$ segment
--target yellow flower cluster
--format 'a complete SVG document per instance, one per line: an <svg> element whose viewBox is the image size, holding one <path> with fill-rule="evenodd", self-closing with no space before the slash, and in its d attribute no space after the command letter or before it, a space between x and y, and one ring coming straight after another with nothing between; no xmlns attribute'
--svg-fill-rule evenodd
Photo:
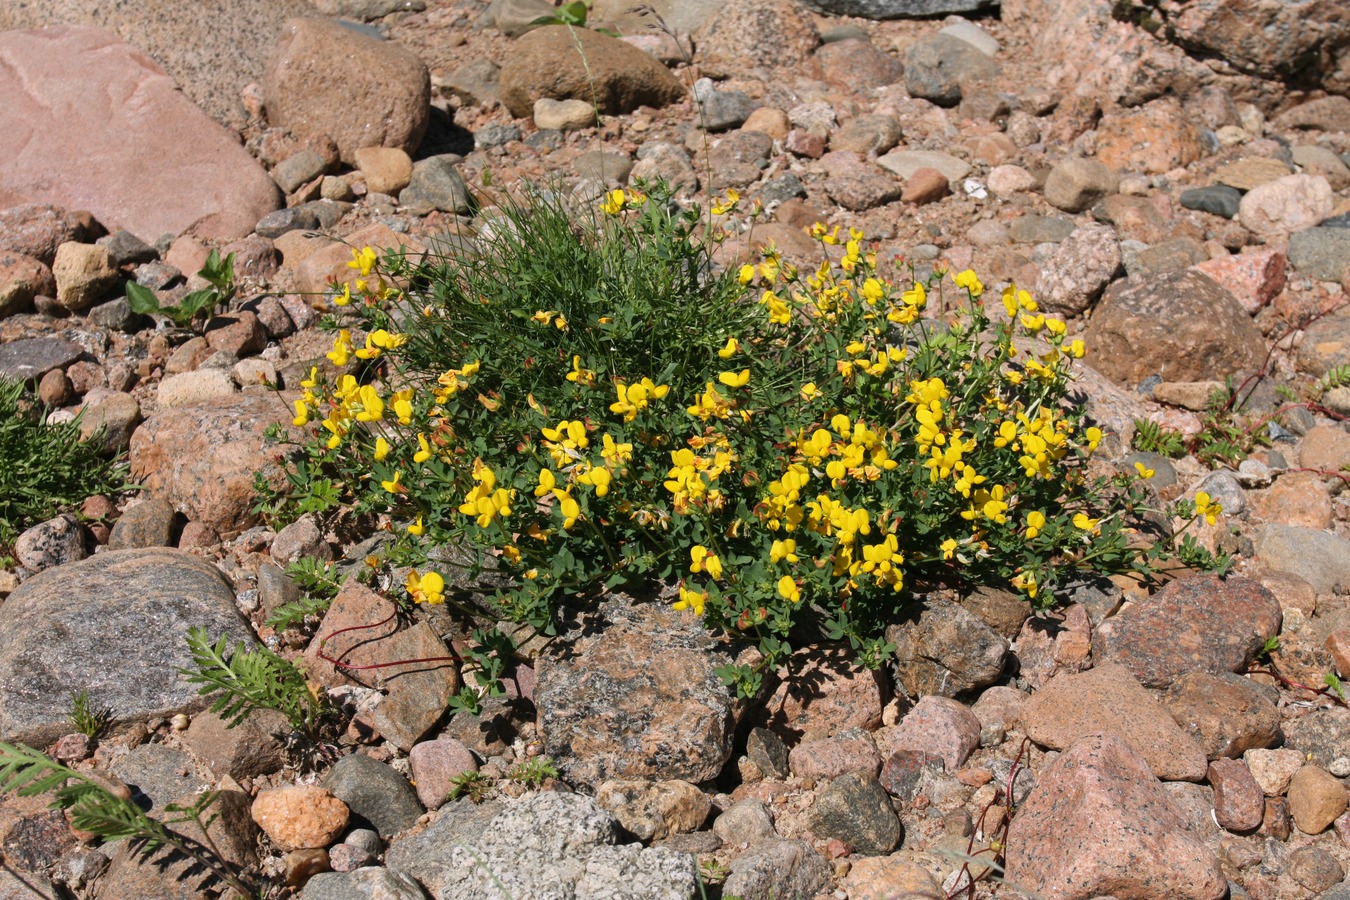
<svg viewBox="0 0 1350 900"><path fill-rule="evenodd" d="M479 459L474 462L472 474L475 485L469 492L459 508L461 514L475 516L479 528L485 528L496 519L508 517L511 513L510 504L515 496L515 491L497 487L497 477L493 470Z"/></svg>
<svg viewBox="0 0 1350 900"><path fill-rule="evenodd" d="M638 383L628 384L622 381L616 382L617 401L609 406L610 411L621 414L624 422L632 422L639 412L648 407L653 399L662 399L669 393L669 385L656 385L650 378L644 377Z"/></svg>

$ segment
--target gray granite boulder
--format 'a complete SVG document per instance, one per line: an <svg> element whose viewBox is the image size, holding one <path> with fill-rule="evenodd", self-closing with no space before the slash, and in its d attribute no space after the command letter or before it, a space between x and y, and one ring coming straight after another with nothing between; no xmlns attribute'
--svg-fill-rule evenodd
<svg viewBox="0 0 1350 900"><path fill-rule="evenodd" d="M487 897L586 898L613 900L687 900L697 895L699 879L693 855L662 848L644 848L639 844L617 845L618 826L615 818L589 797L545 791L510 803L483 829L450 851L448 876L438 895L439 900L476 900Z"/></svg>
<svg viewBox="0 0 1350 900"><path fill-rule="evenodd" d="M211 638L225 636L230 644L255 642L251 632L236 610L232 588L216 568L191 554L165 548L108 552L42 572L23 583L6 601L0 627L0 739L42 746L73 730L68 720L71 693L86 689L94 703L109 708L115 721L129 722L203 707L204 701L176 670L192 664L185 640L189 627L203 627Z"/></svg>

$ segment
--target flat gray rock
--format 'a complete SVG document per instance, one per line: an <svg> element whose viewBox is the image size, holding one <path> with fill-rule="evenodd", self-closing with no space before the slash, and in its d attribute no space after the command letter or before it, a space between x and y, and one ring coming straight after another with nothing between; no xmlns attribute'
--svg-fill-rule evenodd
<svg viewBox="0 0 1350 900"><path fill-rule="evenodd" d="M205 702L176 670L192 664L185 638L190 627L201 626L213 639L224 635L232 646L238 641L254 644L252 633L235 609L233 589L215 568L197 557L170 548L107 552L40 573L22 584L6 601L0 628L0 739L43 746L74 729L68 720L72 693L87 689L93 703L109 708L115 721L130 722L201 708Z"/></svg>
<svg viewBox="0 0 1350 900"><path fill-rule="evenodd" d="M74 342L52 337L17 340L0 346L0 377L18 380L35 381L51 370L64 368L79 359L84 349Z"/></svg>

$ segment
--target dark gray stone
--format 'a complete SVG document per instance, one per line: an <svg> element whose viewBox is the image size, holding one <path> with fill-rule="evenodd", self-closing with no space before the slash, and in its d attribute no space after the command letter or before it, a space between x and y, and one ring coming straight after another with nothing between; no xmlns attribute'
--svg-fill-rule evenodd
<svg viewBox="0 0 1350 900"><path fill-rule="evenodd" d="M404 777L387 765L357 752L338 761L320 784L347 804L353 813L365 819L384 837L390 837L412 826L424 811L413 788Z"/></svg>
<svg viewBox="0 0 1350 900"><path fill-rule="evenodd" d="M1291 265L1301 273L1322 281L1339 281L1350 266L1350 227L1326 227L1325 221L1322 226L1295 233L1289 239L1288 258Z"/></svg>
<svg viewBox="0 0 1350 900"><path fill-rule="evenodd" d="M561 131L554 129L544 129L526 136L524 141L526 145L538 150L556 151L563 145L564 137Z"/></svg>
<svg viewBox="0 0 1350 900"><path fill-rule="evenodd" d="M919 40L907 50L905 58L905 85L910 94L942 106L955 106L962 98L964 84L996 79L1001 71L999 65L971 44L953 36L939 33Z"/></svg>
<svg viewBox="0 0 1350 900"><path fill-rule="evenodd" d="M122 229L98 239L95 243L105 248L109 253L111 264L118 268L127 265L148 263L157 259L159 255L154 248L129 231Z"/></svg>
<svg viewBox="0 0 1350 900"><path fill-rule="evenodd" d="M147 498L127 509L114 525L108 541L108 549L113 550L136 549L173 546L176 512L168 502L159 498Z"/></svg>
<svg viewBox="0 0 1350 900"><path fill-rule="evenodd" d="M463 65L454 71L440 86L442 92L457 96L470 105L483 105L500 99L499 81L500 67L489 59L482 58Z"/></svg>
<svg viewBox="0 0 1350 900"><path fill-rule="evenodd" d="M714 89L710 79L701 79L695 84L693 93L699 110L698 123L706 130L712 132L723 131L740 126L750 115L758 105L748 94L740 91L718 91Z"/></svg>
<svg viewBox="0 0 1350 900"><path fill-rule="evenodd" d="M83 355L83 348L74 342L54 337L42 337L17 340L0 346L0 377L35 382L48 372L57 369L64 369Z"/></svg>
<svg viewBox="0 0 1350 900"><path fill-rule="evenodd" d="M150 321L147 317L133 312L126 297L120 297L89 309L87 314L90 321L100 327L125 333L134 333Z"/></svg>
<svg viewBox="0 0 1350 900"><path fill-rule="evenodd" d="M146 744L133 748L113 761L110 772L133 791L133 796L138 793L149 799L151 812L162 812L166 805L178 799L201 791L210 785L197 774L191 757L185 752L160 744Z"/></svg>
<svg viewBox="0 0 1350 900"><path fill-rule="evenodd" d="M1008 658L1009 641L965 607L935 600L925 606L917 620L891 626L886 631L887 639L896 645L897 676L901 686L911 696L935 695L951 697L995 683L1002 673Z"/></svg>
<svg viewBox="0 0 1350 900"><path fill-rule="evenodd" d="M277 165L271 173L273 180L285 193L290 194L302 186L323 174L328 166L325 160L318 152L311 149L303 149L288 157Z"/></svg>
<svg viewBox="0 0 1350 900"><path fill-rule="evenodd" d="M251 632L235 609L233 590L215 567L190 554L168 549L110 551L32 577L8 597L0 627L0 739L44 746L70 730L67 718L71 693L85 689L119 721L129 722L201 708L204 700L176 671L192 665L185 638L189 626L201 626L213 640L223 635L229 644L255 642Z"/></svg>
<svg viewBox="0 0 1350 900"><path fill-rule="evenodd" d="M860 17L877 20L884 20L937 17L955 13L966 14L990 11L998 8L1000 0L803 0L806 6L827 15Z"/></svg>
<svg viewBox="0 0 1350 900"><path fill-rule="evenodd" d="M1242 192L1228 185L1215 185L1187 190L1180 195L1180 203L1183 208L1205 212L1231 219L1237 215Z"/></svg>
<svg viewBox="0 0 1350 900"><path fill-rule="evenodd" d="M852 772L837 778L818 793L808 815L813 833L818 837L840 839L859 852L868 855L888 854L900 843L902 829L887 792L875 776L866 772Z"/></svg>
<svg viewBox="0 0 1350 900"><path fill-rule="evenodd" d="M258 235L271 239L295 230L312 230L321 226L318 217L314 212L303 207L296 207L276 210L264 216L255 226L255 231Z"/></svg>
<svg viewBox="0 0 1350 900"><path fill-rule="evenodd" d="M778 177L766 181L760 189L758 196L761 202L766 205L779 204L789 199L798 198L804 198L808 195L805 187L799 178L791 173L786 173Z"/></svg>
<svg viewBox="0 0 1350 900"><path fill-rule="evenodd" d="M424 159L415 163L409 185L400 193L399 203L415 212L437 210L462 214L471 213L472 200L465 182L455 166L463 159L456 154L445 154Z"/></svg>
<svg viewBox="0 0 1350 900"><path fill-rule="evenodd" d="M766 776L785 780L789 774L788 750L782 739L775 733L769 729L757 727L751 730L747 738L746 754L750 761L756 764Z"/></svg>
<svg viewBox="0 0 1350 900"><path fill-rule="evenodd" d="M1049 216L1027 215L1015 219L1009 226L1009 236L1014 242L1030 244L1049 243L1058 243L1067 239L1074 233L1076 226L1072 220L1061 216Z"/></svg>
<svg viewBox="0 0 1350 900"><path fill-rule="evenodd" d="M138 266L133 270L136 283L156 291L166 289L183 278L183 273L176 268L160 261L155 261Z"/></svg>
<svg viewBox="0 0 1350 900"><path fill-rule="evenodd" d="M330 229L352 209L354 204L344 201L321 199L302 204L295 209L305 212L311 213L317 218L319 227L323 229Z"/></svg>
<svg viewBox="0 0 1350 900"><path fill-rule="evenodd" d="M1350 228L1350 212L1346 212L1326 219L1321 222L1321 227L1336 228L1340 228L1345 229Z"/></svg>

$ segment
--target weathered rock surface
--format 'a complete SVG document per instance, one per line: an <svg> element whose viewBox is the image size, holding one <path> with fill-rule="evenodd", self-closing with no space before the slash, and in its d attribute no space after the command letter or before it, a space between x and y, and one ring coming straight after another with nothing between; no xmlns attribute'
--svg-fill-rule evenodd
<svg viewBox="0 0 1350 900"><path fill-rule="evenodd" d="M493 895L504 888L508 896L577 896L650 897L662 900L688 900L696 894L697 868L692 855L660 848L644 848L639 844L617 845L617 821L593 800L578 794L544 792L509 803L479 832L450 850L440 900L466 900Z"/></svg>
<svg viewBox="0 0 1350 900"><path fill-rule="evenodd" d="M633 111L639 105L659 107L678 100L684 93L684 88L665 67L649 55L627 43L586 29L570 29L563 26L547 26L533 30L519 39L511 56L500 72L501 100L517 118L530 116L538 99L578 99L596 103L602 113L610 114Z"/></svg>
<svg viewBox="0 0 1350 900"><path fill-rule="evenodd" d="M1170 381L1220 380L1238 371L1259 369L1266 352L1265 340L1236 299L1206 275L1190 270L1182 272L1126 279L1108 288L1087 328L1085 338L1091 348L1093 367L1119 384L1131 387L1156 374Z"/></svg>
<svg viewBox="0 0 1350 900"><path fill-rule="evenodd" d="M189 627L203 627L212 640L223 636L231 643L253 644L251 632L235 610L233 590L215 568L192 555L169 549L111 551L34 576L13 592L5 602L6 614L0 624L0 739L44 746L69 730L70 695L84 688L94 702L110 708L115 719L128 722L198 708L205 704L193 687L175 675L178 668L192 665L185 638Z"/></svg>
<svg viewBox="0 0 1350 900"><path fill-rule="evenodd" d="M281 446L268 446L262 436L270 424L280 422L289 427L290 413L274 395L250 395L240 394L211 400L195 405L154 414L134 432L130 446L131 471L151 495L164 498L191 521L208 525L224 536L237 534L256 520L252 514L254 473L261 470L278 488L284 481Z"/></svg>
<svg viewBox="0 0 1350 900"><path fill-rule="evenodd" d="M716 777L731 754L731 696L713 669L726 662L696 619L658 604L626 603L621 599L604 604L599 613L605 624L591 634L569 638L539 657L535 698L546 751L573 782L596 784L611 778L679 779L697 783Z"/></svg>
<svg viewBox="0 0 1350 900"><path fill-rule="evenodd" d="M1143 759L1118 736L1093 732L1077 740L1039 776L1038 783L1013 820L1008 836L1007 879L1023 888L1057 900L1079 900L1108 895L1124 900L1147 900L1162 896L1200 900L1216 900L1227 895L1227 882L1218 860L1176 808Z"/></svg>
<svg viewBox="0 0 1350 900"><path fill-rule="evenodd" d="M1237 576L1222 579L1212 576L1197 576L1171 581L1148 599L1137 601L1103 623L1094 634L1093 647L1096 659L1120 664L1131 671L1146 687L1168 688L1177 677L1189 672L1239 672L1252 662L1266 640L1279 634L1282 613L1277 598L1259 583Z"/></svg>
<svg viewBox="0 0 1350 900"><path fill-rule="evenodd" d="M148 236L189 232L203 238L228 240L249 234L257 220L280 204L280 194L264 170L224 128L208 118L175 88L174 82L147 56L99 28L60 27L41 31L18 31L0 34L0 88L8 98L3 116L12 124L0 129L0 155L8 161L0 177L0 207L43 203L92 211L103 224Z"/></svg>
<svg viewBox="0 0 1350 900"><path fill-rule="evenodd" d="M1022 708L1020 720L1025 733L1039 744L1056 749L1065 749L1085 735L1100 732L1112 732L1142 756L1156 777L1166 780L1197 781L1204 777L1207 765L1205 754L1190 736L1181 730L1154 696L1144 689L1127 669L1117 665L1107 664L1080 674L1059 675L1045 684Z"/></svg>
<svg viewBox="0 0 1350 900"><path fill-rule="evenodd" d="M337 144L343 162L354 163L356 150L365 147L394 147L410 154L416 150L426 130L429 117L430 82L426 65L410 50L325 20L299 18L288 21L263 78L264 97L270 124L287 128L301 138L325 134Z"/></svg>

